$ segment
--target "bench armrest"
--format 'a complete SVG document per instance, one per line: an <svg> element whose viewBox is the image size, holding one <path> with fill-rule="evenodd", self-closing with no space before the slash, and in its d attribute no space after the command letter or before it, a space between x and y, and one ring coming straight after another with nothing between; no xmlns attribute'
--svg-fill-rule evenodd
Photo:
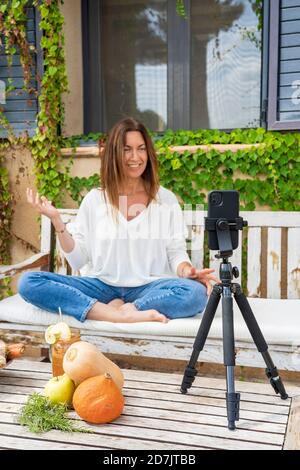
<svg viewBox="0 0 300 470"><path fill-rule="evenodd" d="M3 279L7 277L11 277L23 271L28 270L33 268L42 267L49 265L50 253L38 253L23 261L12 265L0 265L0 279Z"/></svg>

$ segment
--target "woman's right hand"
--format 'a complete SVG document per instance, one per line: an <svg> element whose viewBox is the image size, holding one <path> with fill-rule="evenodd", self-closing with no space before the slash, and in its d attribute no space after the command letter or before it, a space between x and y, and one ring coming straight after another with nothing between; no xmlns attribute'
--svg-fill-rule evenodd
<svg viewBox="0 0 300 470"><path fill-rule="evenodd" d="M51 219L52 220L54 220L60 217L60 215L57 209L52 205L52 201L50 201L44 196L39 197L39 193L34 194L32 189L31 188L27 188L26 190L26 194L28 203L32 205L39 213L44 215Z"/></svg>

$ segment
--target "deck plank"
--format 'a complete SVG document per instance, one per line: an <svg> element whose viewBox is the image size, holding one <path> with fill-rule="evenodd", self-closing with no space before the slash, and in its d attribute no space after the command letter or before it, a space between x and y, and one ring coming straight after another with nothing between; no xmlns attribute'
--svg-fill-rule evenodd
<svg viewBox="0 0 300 470"><path fill-rule="evenodd" d="M223 426L217 426L204 424L196 424L185 420L184 431L190 433L204 436L221 437L228 439L239 440L257 443L266 443L278 445L282 445L282 435L278 433L269 433L253 430L254 431L243 430L239 429L237 433L233 433L227 429L225 422ZM125 425L123 426L133 425L139 427L146 428L150 427L153 429L169 430L180 429L182 426L182 422L176 420L174 416L168 416L168 420L161 416L153 416L153 410L143 416L138 413L131 415L125 409L122 415L118 420L118 425ZM8 403L0 403L0 418L5 422L11 422L15 423L22 408L22 404ZM78 417L75 412L69 415L70 419L78 420ZM9 418L5 418L5 413L10 415ZM99 429L95 428L95 432L97 433Z"/></svg>
<svg viewBox="0 0 300 470"><path fill-rule="evenodd" d="M150 420L146 420L143 427L137 427L134 420L130 423L128 419L126 425L121 425L118 418L114 423L106 424L99 426L83 424L83 426L93 431L93 434L72 433L64 433L57 431L48 432L45 436L41 435L40 438L44 438L48 440L60 438L61 442L82 443L96 446L99 441L102 445L117 449L127 448L136 449L143 445L146 438L146 444L155 446L158 449L172 448L179 449L183 446L187 449L202 449L207 448L235 450L236 449L245 450L249 449L266 450L280 450L282 442L270 444L238 440L238 441L227 438L212 436L208 439L206 435L185 432L187 427L184 425L184 430L174 431L174 426L167 430L148 427L152 423L144 425ZM24 430L24 428L16 423L16 415L11 413L0 413L0 428L2 433L8 433L13 432L15 436L18 435L32 437L34 434Z"/></svg>
<svg viewBox="0 0 300 470"><path fill-rule="evenodd" d="M300 396L297 397L293 398L291 406L291 410L288 424L286 437L284 445L284 450L300 450Z"/></svg>
<svg viewBox="0 0 300 470"><path fill-rule="evenodd" d="M299 446L298 433L295 440L295 430L299 425L298 411L300 405L296 398L282 400L275 394L267 379L265 383L256 383L235 381L236 390L241 392L240 419L234 432L228 430L225 394L226 388L226 380L198 376L187 395L181 394L180 387L183 375L133 370L124 370L125 384L123 391L125 398L125 407L121 416L112 423L97 426L82 422L74 410L69 413L70 418L89 428L92 433L86 434L55 431L37 435L30 432L18 423L18 415L29 394L35 391L40 393L51 376L51 364L20 360L14 361L4 370L0 370L0 425L1 447L11 449L49 449L64 448L149 450L202 449L237 449L278 450L292 446ZM292 398L300 395L300 387L292 386L287 391ZM290 412L292 406L296 411Z"/></svg>
<svg viewBox="0 0 300 470"><path fill-rule="evenodd" d="M182 409L182 411L202 413L204 414L211 415L225 416L227 415L225 403L223 407L215 406L203 405L199 403L190 403L183 401L185 400L179 401L169 400L167 396L165 400L158 399L154 396L148 398L146 392L142 391L131 392L129 395L125 389L124 391L124 395L127 404L134 404L145 407L152 408L158 408L172 410ZM284 415L272 412L264 412L253 409L249 411L241 408L240 413L240 417L243 419L249 419L249 420L278 423L286 423L287 419L287 414ZM29 394L34 392L38 393L42 392L42 387L27 386L5 385L1 384L1 391L6 393L15 394ZM178 394L178 398L183 396Z"/></svg>
<svg viewBox="0 0 300 470"><path fill-rule="evenodd" d="M223 397L215 398L202 396L201 392L197 395L193 394L183 395L179 392L179 389L170 392L165 389L163 391L157 390L148 390L142 383L136 382L137 385L134 388L124 387L124 392L125 396L133 396L144 398L151 398L172 401L222 407L227 407ZM268 412L278 414L289 414L289 406L281 406L282 400L277 400L276 404L270 404L245 401L242 398L240 405L240 409L252 411L257 411ZM46 381L44 381L28 378L17 379L4 376L0 376L0 384L12 386L17 389L21 386L39 388L43 389L46 384Z"/></svg>
<svg viewBox="0 0 300 470"><path fill-rule="evenodd" d="M123 372L127 381L135 380L136 381L164 384L172 384L180 386L184 374L174 374L158 372L125 369ZM34 362L34 369L32 361L19 360L17 361L13 361L5 370L23 371L49 373L51 369L50 363ZM251 384L251 391L254 393L263 394L271 396L274 396L274 391L266 377L266 382L264 383L245 382L236 380L235 384L237 392L248 392L250 388L249 384ZM204 387L211 389L226 390L226 384L225 379L203 377L198 375L195 379L193 386ZM289 385L287 391L290 397L299 395L299 387Z"/></svg>
<svg viewBox="0 0 300 470"><path fill-rule="evenodd" d="M155 408L150 408L126 403L124 414L129 416L154 417L162 419L208 425L221 427L227 429L227 420L226 416L220 416L186 412L178 409L174 410ZM276 433L284 435L286 428L286 423L281 424L265 422L258 422L244 419L240 420L237 427L240 429L254 431L258 430L265 433ZM8 407L12 404L24 404L27 399L27 395L13 395L5 393L0 393L0 408L4 407Z"/></svg>
<svg viewBox="0 0 300 470"><path fill-rule="evenodd" d="M284 400L280 400L278 396L273 393L272 395L267 395L252 393L250 388L247 392L243 392L243 400L258 403L262 403L290 407L291 398ZM215 398L224 398L224 390L219 390L196 386L193 383L193 387L188 391L188 396L192 395ZM161 384L154 382L141 382L133 380L126 380L125 387L127 389L138 389L158 391L161 389ZM17 379L28 379L28 372L24 371L8 371L2 370L1 377L9 379L9 381L2 381L7 384L16 382L15 378L19 384L23 383ZM42 385L42 380L45 384L51 377L51 373L36 372L31 372L30 377L32 379L37 379ZM179 388L180 388L178 384L163 384L164 391L174 393L178 393Z"/></svg>

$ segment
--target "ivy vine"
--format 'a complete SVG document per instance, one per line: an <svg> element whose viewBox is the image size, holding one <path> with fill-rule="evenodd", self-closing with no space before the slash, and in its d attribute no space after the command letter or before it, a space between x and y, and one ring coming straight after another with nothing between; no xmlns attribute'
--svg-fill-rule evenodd
<svg viewBox="0 0 300 470"><path fill-rule="evenodd" d="M156 140L156 146L159 153L161 184L172 190L181 198L184 203L195 204L205 204L207 191L214 189L237 189L240 193L241 207L245 210L253 210L259 206L267 206L273 210L294 211L300 210L300 187L298 183L300 176L300 137L298 133L282 133L267 131L262 128L245 130L236 129L230 133L214 130L182 131L175 132L167 131L163 137ZM230 151L220 152L212 148L208 151L198 149L194 154L187 150L182 154L170 151L170 146L212 144L262 144L258 147L252 147L248 149L241 149L236 152Z"/></svg>
<svg viewBox="0 0 300 470"><path fill-rule="evenodd" d="M158 153L160 181L162 185L171 190L186 204L205 204L207 191L214 189L237 189L240 193L241 208L245 210L253 210L260 206L266 206L273 210L300 211L300 187L298 183L300 179L300 135L296 133L282 133L267 131L263 128L243 130L236 129L230 133L214 130L201 130L194 131L180 130L175 132L171 130L166 131L163 136L152 132L152 137ZM99 175L95 174L87 178L74 177L71 182L72 191L68 190L71 196L79 205L86 191L99 184ZM232 151L221 152L213 148L208 151L199 149L194 153L187 149L180 154L171 148L176 146L203 145L219 144L260 144L260 146ZM70 137L68 145L73 142ZM76 135L77 140L82 138ZM102 140L106 139L102 134Z"/></svg>
<svg viewBox="0 0 300 470"><path fill-rule="evenodd" d="M33 57L37 52L35 48L29 44L26 36L27 8L34 6L39 12L41 21L39 26L43 32L40 46L43 54L43 61L44 69L42 77L35 77L40 83L40 91L38 95L39 109L35 134L31 139L26 133L20 137L15 136L4 114L3 109L0 109L0 127L6 131L7 138L0 141L0 209L1 215L0 264L8 264L10 260L10 244L11 236L8 236L11 226L12 214L12 197L9 188L8 175L4 165L4 159L5 151L15 145L25 145L31 152L35 164L36 186L41 195L46 195L58 207L62 205L63 192L70 184L68 175L72 164L71 158L66 168L61 169L61 132L64 120L64 110L62 95L68 90L64 51L64 42L63 27L64 19L59 7L63 0L12 0L6 1L0 0L0 33L1 41L0 46L4 47L8 65L12 65L14 55L18 52L24 76L24 90L31 95L37 95L37 91L31 88ZM0 299L7 286L8 280L0 282ZM9 78L6 96L13 91L12 82Z"/></svg>

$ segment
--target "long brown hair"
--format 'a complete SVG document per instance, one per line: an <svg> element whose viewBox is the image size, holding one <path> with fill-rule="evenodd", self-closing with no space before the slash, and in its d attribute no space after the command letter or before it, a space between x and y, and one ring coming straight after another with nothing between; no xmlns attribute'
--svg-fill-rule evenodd
<svg viewBox="0 0 300 470"><path fill-rule="evenodd" d="M148 203L155 199L159 188L158 165L157 156L151 139L144 125L140 122L131 117L126 117L115 124L109 133L101 161L101 187L113 209L118 209L119 205L119 192L123 189L126 178L124 159L124 149L126 142L126 133L132 131L137 131L141 133L145 142L148 158L145 170L141 177L144 181L145 189L148 195Z"/></svg>

